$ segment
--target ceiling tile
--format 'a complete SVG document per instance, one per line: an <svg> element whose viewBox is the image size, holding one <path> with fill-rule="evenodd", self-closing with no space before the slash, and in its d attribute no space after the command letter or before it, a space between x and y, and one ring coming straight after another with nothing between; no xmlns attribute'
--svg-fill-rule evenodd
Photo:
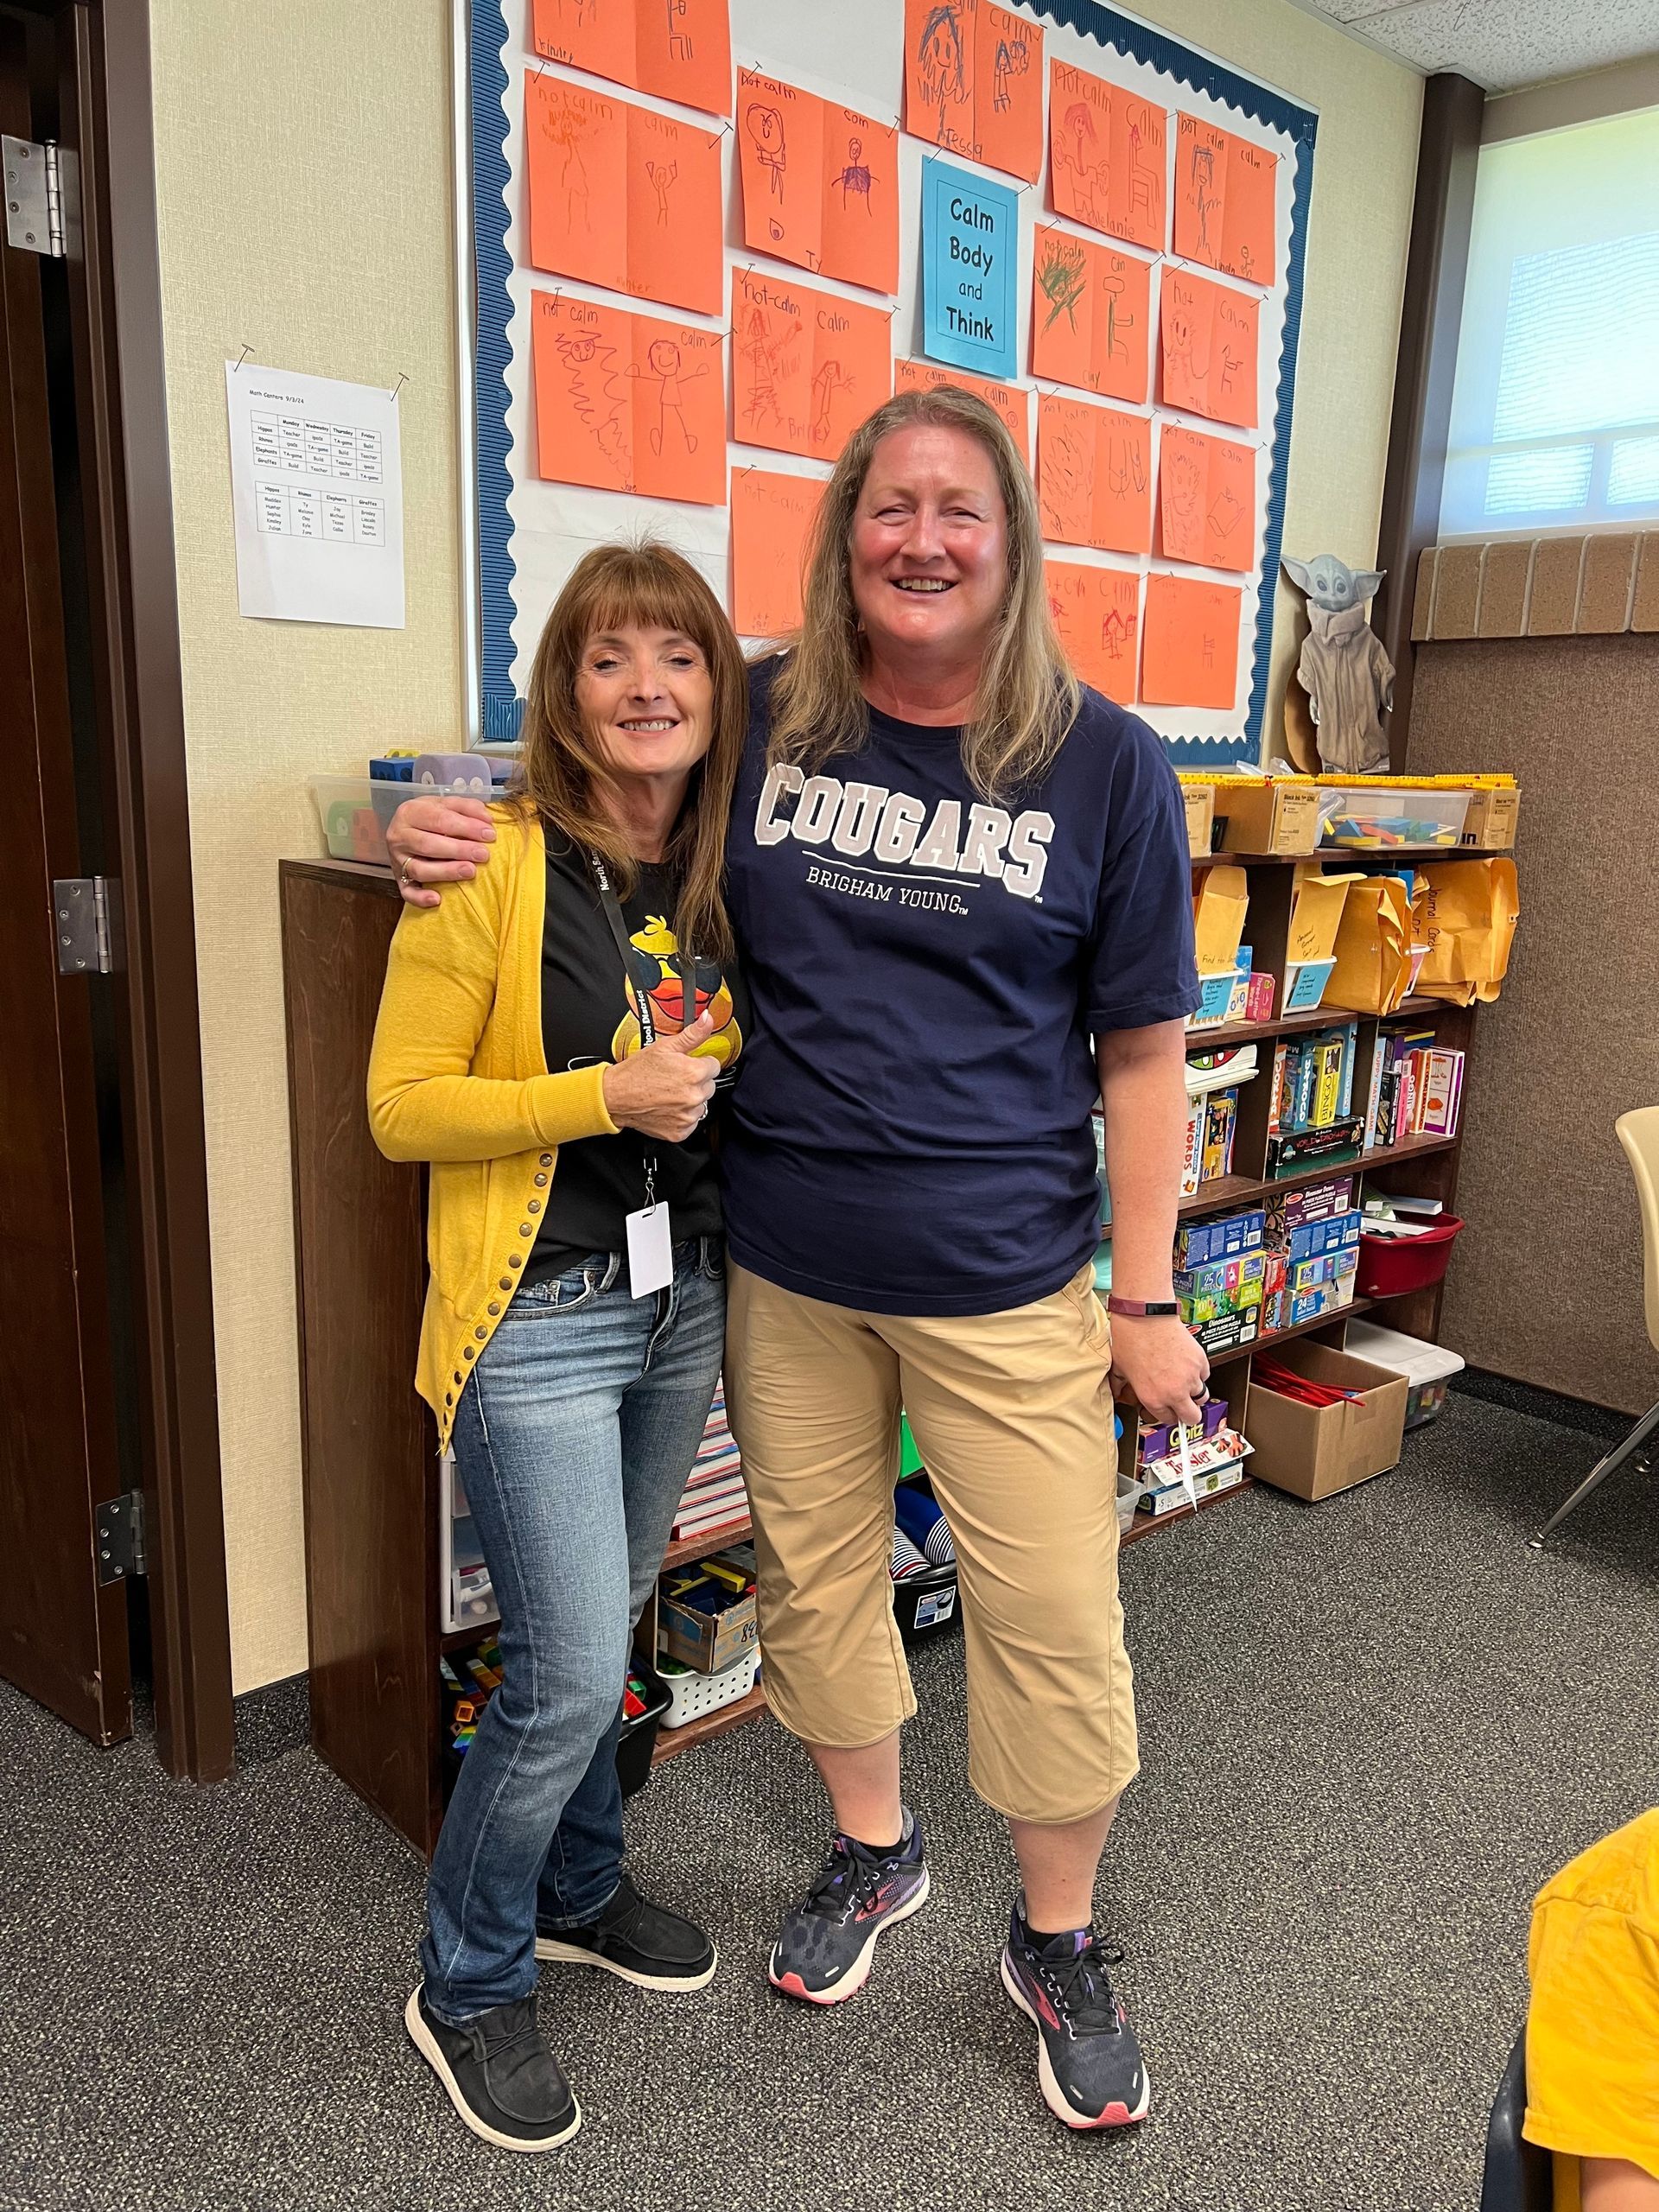
<svg viewBox="0 0 1659 2212"><path fill-rule="evenodd" d="M1427 72L1455 70L1492 91L1508 90L1598 68L1659 51L1659 0L1596 0L1596 4L1563 7L1558 0L1310 0L1318 11L1351 29L1370 41Z"/></svg>

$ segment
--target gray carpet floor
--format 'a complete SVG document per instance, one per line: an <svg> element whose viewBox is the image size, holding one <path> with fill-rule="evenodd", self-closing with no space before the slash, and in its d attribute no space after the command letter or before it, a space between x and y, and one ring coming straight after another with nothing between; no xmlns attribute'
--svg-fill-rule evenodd
<svg viewBox="0 0 1659 2212"><path fill-rule="evenodd" d="M543 1970L541 2015L579 2090L586 2125L567 2151L533 2161L489 2150L461 2130L398 2021L421 1921L421 1868L307 1749L267 1756L210 1791L170 1783L143 1739L100 1754L11 1692L0 1694L9 1834L0 1886L0 2204L9 2212L260 2212L549 2206L737 2212L735 2208L1142 2207L1148 2212L1462 2212L1476 2204L1484 2113L1523 2009L1529 1899L1568 1855L1659 1797L1656 1505L1637 1481L1604 1489L1549 1557L1529 1554L1523 1536L1601 1449L1598 1437L1465 1397L1409 1444L1400 1471L1314 1509L1259 1489L1130 1551L1123 1576L1141 1712L1143 1773L1122 1813L1099 1898L1155 2085L1148 2121L1116 2139L1073 2138L1049 2120L1035 2094L1032 2031L1001 1993L995 1967L1014 1873L1004 1834L965 1787L960 1639L950 1635L917 1656L923 1715L907 1733L908 1793L928 1822L935 1896L928 1913L888 1940L867 1992L823 2016L773 1997L760 1974L776 1912L817 1860L823 1821L798 1750L767 1719L668 1764L629 1809L632 1856L647 1889L701 1911L722 1947L721 1974L702 1997L645 1996L587 1971Z"/></svg>

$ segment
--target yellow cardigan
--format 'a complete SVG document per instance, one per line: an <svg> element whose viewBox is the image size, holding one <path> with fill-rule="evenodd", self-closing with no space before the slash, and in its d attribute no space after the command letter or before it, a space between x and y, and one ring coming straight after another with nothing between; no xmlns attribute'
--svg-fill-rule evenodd
<svg viewBox="0 0 1659 2212"><path fill-rule="evenodd" d="M541 995L546 851L541 823L496 805L498 837L491 860L469 883L446 886L437 909L404 908L392 941L369 1067L367 1104L374 1141L389 1159L430 1161L428 1238L429 1275L415 1381L437 1419L441 1450L447 1444L467 1377L513 1296L532 1249L561 1142L617 1131L603 1102L603 1065L550 1075L543 1047Z"/></svg>

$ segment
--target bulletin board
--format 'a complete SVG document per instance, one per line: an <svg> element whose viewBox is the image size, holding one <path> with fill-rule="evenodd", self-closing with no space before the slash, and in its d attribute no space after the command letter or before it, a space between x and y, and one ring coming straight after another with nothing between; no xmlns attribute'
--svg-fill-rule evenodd
<svg viewBox="0 0 1659 2212"><path fill-rule="evenodd" d="M1218 766L1260 759L1289 442L1316 115L1281 93L1096 0L996 6L989 0L456 0L458 262L464 424L463 522L472 577L467 642L474 741L516 738L528 668L548 607L589 546L650 530L697 563L748 640L779 634L797 617L798 558L822 485L852 428L894 390L944 380L979 389L1009 423L1037 478L1052 607L1079 674L1144 716L1180 766Z"/></svg>

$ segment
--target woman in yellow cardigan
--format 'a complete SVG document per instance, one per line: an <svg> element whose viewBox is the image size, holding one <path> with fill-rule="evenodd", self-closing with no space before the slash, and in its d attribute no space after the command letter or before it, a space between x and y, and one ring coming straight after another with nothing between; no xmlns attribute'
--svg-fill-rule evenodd
<svg viewBox="0 0 1659 2212"><path fill-rule="evenodd" d="M528 685L518 795L496 809L498 863L429 911L404 911L391 950L369 1076L369 1109L376 1141L391 1158L431 1161L429 1287L416 1380L455 1456L500 1606L503 1677L467 1752L430 1871L422 1973L405 2022L466 2123L485 2140L524 2152L550 2150L580 2126L580 2108L536 2023L537 1960L587 1962L649 1989L698 1989L714 1975L716 1953L700 1928L640 1897L625 1871L615 1747L632 1632L658 1567L720 1370L725 1302L723 1244L707 1115L741 1050L747 1014L721 891L727 823L748 710L745 670L729 626L707 584L678 554L649 545L599 549L580 563L548 619Z"/></svg>

